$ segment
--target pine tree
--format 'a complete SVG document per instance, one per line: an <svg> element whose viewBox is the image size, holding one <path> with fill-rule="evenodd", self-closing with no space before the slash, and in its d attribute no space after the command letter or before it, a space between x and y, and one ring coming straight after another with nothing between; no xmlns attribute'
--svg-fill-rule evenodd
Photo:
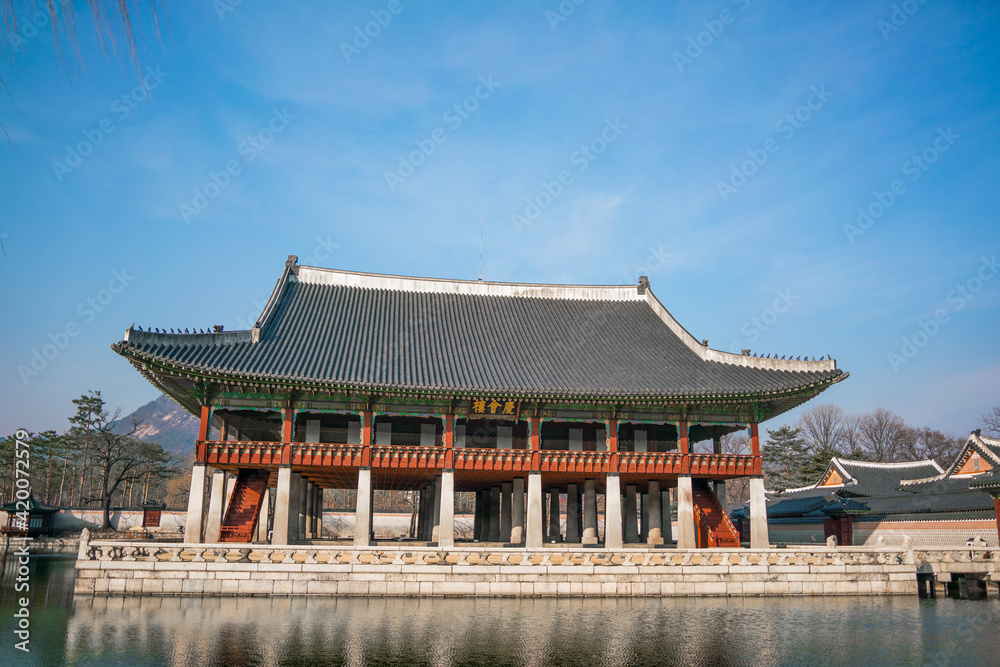
<svg viewBox="0 0 1000 667"><path fill-rule="evenodd" d="M805 479L804 471L809 455L805 442L800 436L800 430L786 425L774 431L768 430L768 438L762 449L762 454L764 467L769 477L769 486L774 489L781 490L802 486L810 483Z"/></svg>

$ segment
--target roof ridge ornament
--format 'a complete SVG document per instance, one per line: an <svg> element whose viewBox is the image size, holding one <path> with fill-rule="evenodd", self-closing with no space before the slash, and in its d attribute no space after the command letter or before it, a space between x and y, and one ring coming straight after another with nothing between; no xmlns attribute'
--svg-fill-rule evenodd
<svg viewBox="0 0 1000 667"><path fill-rule="evenodd" d="M644 295L650 289L650 285L648 276L640 276L637 288L637 294Z"/></svg>

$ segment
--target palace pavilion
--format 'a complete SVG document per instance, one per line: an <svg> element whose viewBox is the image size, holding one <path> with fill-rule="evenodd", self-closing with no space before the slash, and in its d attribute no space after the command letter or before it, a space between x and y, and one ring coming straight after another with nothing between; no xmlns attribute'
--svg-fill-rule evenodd
<svg viewBox="0 0 1000 667"><path fill-rule="evenodd" d="M460 492L475 493L474 540L534 550L551 541L612 548L673 543L682 548L740 545L740 537L720 502L727 479L750 477L750 547L767 548L768 541L758 424L797 406L847 377L831 358L807 360L721 352L692 337L658 301L645 277L628 286L541 285L390 276L300 266L291 255L263 312L251 330L180 332L132 328L113 347L153 384L201 419L185 531L185 543L261 541L282 545L320 538L323 489L356 489L354 545L371 546L374 490L419 491L417 537L444 549L455 546L455 495ZM743 430L750 436L746 454L722 453L721 436ZM676 489L677 529L671 534L670 489ZM694 443L711 442L711 451L695 451Z"/></svg>

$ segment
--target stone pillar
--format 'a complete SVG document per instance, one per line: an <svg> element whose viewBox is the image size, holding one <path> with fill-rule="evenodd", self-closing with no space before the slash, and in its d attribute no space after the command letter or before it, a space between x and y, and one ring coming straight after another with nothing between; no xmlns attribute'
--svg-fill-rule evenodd
<svg viewBox="0 0 1000 667"><path fill-rule="evenodd" d="M605 549L621 549L623 544L620 478L617 473L609 473L606 479L605 508Z"/></svg>
<svg viewBox="0 0 1000 667"><path fill-rule="evenodd" d="M554 486L550 491L549 518L549 542L562 542L559 501L560 497L560 490Z"/></svg>
<svg viewBox="0 0 1000 667"><path fill-rule="evenodd" d="M204 538L206 543L217 543L220 539L225 487L226 472L222 470L214 470L212 477L208 515L207 514Z"/></svg>
<svg viewBox="0 0 1000 667"><path fill-rule="evenodd" d="M680 475L678 479L678 526L677 547L683 549L692 549L697 548L697 539L695 532L692 479L690 475Z"/></svg>
<svg viewBox="0 0 1000 667"><path fill-rule="evenodd" d="M317 505L316 528L316 534L319 539L323 539L324 516L325 504L325 489L322 487L317 487Z"/></svg>
<svg viewBox="0 0 1000 667"><path fill-rule="evenodd" d="M290 467L283 466L278 469L278 478L275 499L275 506L271 542L272 546L285 545L290 544L290 510L291 482L292 473Z"/></svg>
<svg viewBox="0 0 1000 667"><path fill-rule="evenodd" d="M312 482L306 482L305 496L305 503L304 524L303 528L304 538L310 540L314 538L313 527L313 518L315 498L315 488Z"/></svg>
<svg viewBox="0 0 1000 667"><path fill-rule="evenodd" d="M542 507L543 503L541 481L541 475L537 472L530 472L528 478L526 533L525 545L527 549L539 549L543 546L542 513Z"/></svg>
<svg viewBox="0 0 1000 667"><path fill-rule="evenodd" d="M662 530L661 505L662 500L660 495L659 482L656 480L650 480L648 484L648 493L643 495L648 507L648 527L646 543L650 545L656 545L663 544Z"/></svg>
<svg viewBox="0 0 1000 667"><path fill-rule="evenodd" d="M639 509L640 527L639 534L640 542L646 543L648 538L649 526L649 494L644 492L637 494L639 497Z"/></svg>
<svg viewBox="0 0 1000 667"><path fill-rule="evenodd" d="M442 549L450 549L454 547L454 470L445 470L441 476L440 497L438 547Z"/></svg>
<svg viewBox="0 0 1000 667"><path fill-rule="evenodd" d="M670 489L661 490L661 508L662 534L664 543L668 543L673 542L672 523L672 513L670 493Z"/></svg>
<svg viewBox="0 0 1000 667"><path fill-rule="evenodd" d="M230 502L234 491L237 480L237 475L233 474L227 474L223 507L222 512L222 518L224 519L229 507Z"/></svg>
<svg viewBox="0 0 1000 667"><path fill-rule="evenodd" d="M498 542L500 538L500 499L501 491L500 487L491 487L489 494L489 523L488 542Z"/></svg>
<svg viewBox="0 0 1000 667"><path fill-rule="evenodd" d="M421 540L426 540L425 526L427 518L426 506L427 492L426 486L418 491L417 506L417 516L416 539Z"/></svg>
<svg viewBox="0 0 1000 667"><path fill-rule="evenodd" d="M306 478L302 477L299 484L298 522L299 520L298 531L298 538L301 540L307 539L306 524L307 526L307 506L310 482Z"/></svg>
<svg viewBox="0 0 1000 667"><path fill-rule="evenodd" d="M257 541L262 542L267 542L268 524L269 518L270 492L270 488L265 488L261 498L261 504L259 512L257 530Z"/></svg>
<svg viewBox="0 0 1000 667"><path fill-rule="evenodd" d="M549 543L549 518L548 499L543 493L542 508L542 525L543 543Z"/></svg>
<svg viewBox="0 0 1000 667"><path fill-rule="evenodd" d="M503 482L501 489L501 499L500 530L499 541L505 543L511 542L512 514L512 482Z"/></svg>
<svg viewBox="0 0 1000 667"><path fill-rule="evenodd" d="M726 485L726 480L720 480L715 483L715 494L724 510L728 511L728 503Z"/></svg>
<svg viewBox="0 0 1000 667"><path fill-rule="evenodd" d="M355 519L354 542L354 547L369 547L371 542L372 508L372 490L371 469L366 467L360 469L358 473L357 496Z"/></svg>
<svg viewBox="0 0 1000 667"><path fill-rule="evenodd" d="M473 539L477 541L482 541L484 506L484 491L477 491L475 498L474 526L473 533Z"/></svg>
<svg viewBox="0 0 1000 667"><path fill-rule="evenodd" d="M301 539L299 531L299 512L300 490L303 481L300 473L291 471L291 479L289 505L290 514L289 517L289 539L293 541Z"/></svg>
<svg viewBox="0 0 1000 667"><path fill-rule="evenodd" d="M438 542L440 535L441 504L442 492L442 477L438 475L435 479L433 486L431 514L432 518L431 523L431 533L430 540L433 542Z"/></svg>
<svg viewBox="0 0 1000 667"><path fill-rule="evenodd" d="M763 476L753 476L750 481L750 509L751 549L769 549L769 539L766 508L766 501Z"/></svg>
<svg viewBox="0 0 1000 667"><path fill-rule="evenodd" d="M566 537L566 542L571 543L583 542L579 530L580 523L579 519L580 512L578 486L576 483L567 484Z"/></svg>
<svg viewBox="0 0 1000 667"><path fill-rule="evenodd" d="M514 478L512 485L512 516L510 542L516 544L522 544L525 540L524 526L525 520L525 515L524 478Z"/></svg>
<svg viewBox="0 0 1000 667"><path fill-rule="evenodd" d="M202 539L207 466L203 463L195 463L193 467L190 488L187 513L184 532L184 542L188 544L201 543Z"/></svg>
<svg viewBox="0 0 1000 667"><path fill-rule="evenodd" d="M582 544L586 545L597 544L598 540L597 502L596 485L596 480L589 479L584 481L583 522Z"/></svg>
<svg viewBox="0 0 1000 667"><path fill-rule="evenodd" d="M624 530L624 539L625 543L636 543L640 541L638 531L636 507L636 485L626 485L624 516L625 523Z"/></svg>

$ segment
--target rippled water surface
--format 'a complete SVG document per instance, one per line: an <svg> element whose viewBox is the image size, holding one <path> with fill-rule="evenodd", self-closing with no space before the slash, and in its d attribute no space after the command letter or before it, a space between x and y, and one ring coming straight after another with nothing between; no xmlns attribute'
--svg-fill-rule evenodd
<svg viewBox="0 0 1000 667"><path fill-rule="evenodd" d="M31 654L15 650L13 614L17 604L13 580L5 576L0 594L0 665L342 665L673 665L1000 665L1000 605L999 601L921 600L914 598L713 598L573 600L435 599L104 598L74 597L72 560L39 557L32 566Z"/></svg>

